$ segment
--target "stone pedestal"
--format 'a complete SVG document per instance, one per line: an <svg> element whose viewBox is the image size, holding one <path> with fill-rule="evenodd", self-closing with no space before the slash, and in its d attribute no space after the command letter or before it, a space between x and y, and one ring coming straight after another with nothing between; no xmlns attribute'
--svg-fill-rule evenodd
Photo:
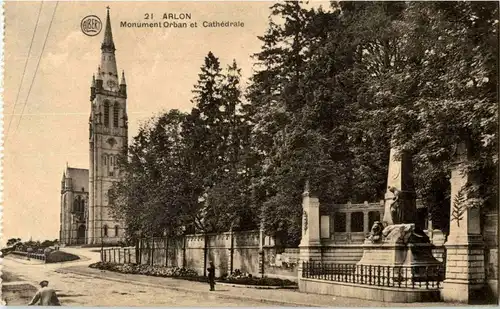
<svg viewBox="0 0 500 309"><path fill-rule="evenodd" d="M303 194L303 199L302 206L303 210L302 229L302 236L300 244L299 267L298 266L299 278L302 274L302 262L317 261L321 261L322 258L321 253L320 228L319 201L318 197L310 196L308 185L306 183L306 188Z"/></svg>
<svg viewBox="0 0 500 309"><path fill-rule="evenodd" d="M363 255L362 259L356 264L359 265L403 266L414 267L421 266L440 266L441 262L434 258L432 251L433 246L430 242L428 237L424 234L419 234L415 233L415 226L412 224L391 225L384 229L380 243L373 243L368 239L365 241Z"/></svg>
<svg viewBox="0 0 500 309"><path fill-rule="evenodd" d="M458 159L451 173L451 180L450 234L445 245L447 249L446 266L446 279L443 284L443 288L441 295L444 301L469 303L474 297L474 294L485 287L484 243L481 231L480 212L480 208L468 208L466 203L472 201L466 194L464 189L467 183L475 180L468 174L462 172L463 163L467 160L467 151L463 145L459 145L457 155Z"/></svg>

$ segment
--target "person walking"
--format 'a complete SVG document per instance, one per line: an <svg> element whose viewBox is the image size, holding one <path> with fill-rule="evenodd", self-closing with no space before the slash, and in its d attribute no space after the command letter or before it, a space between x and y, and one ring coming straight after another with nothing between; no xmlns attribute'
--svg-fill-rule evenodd
<svg viewBox="0 0 500 309"><path fill-rule="evenodd" d="M39 289L31 301L28 305L30 306L34 305L45 306L60 306L60 303L55 291L51 288L48 287L49 282L46 280L44 280L40 282L40 284L41 288Z"/></svg>
<svg viewBox="0 0 500 309"><path fill-rule="evenodd" d="M208 272L208 276L210 287L210 291L215 291L215 287L214 289L215 283L215 267L213 261L210 261L209 264L209 268L207 268Z"/></svg>

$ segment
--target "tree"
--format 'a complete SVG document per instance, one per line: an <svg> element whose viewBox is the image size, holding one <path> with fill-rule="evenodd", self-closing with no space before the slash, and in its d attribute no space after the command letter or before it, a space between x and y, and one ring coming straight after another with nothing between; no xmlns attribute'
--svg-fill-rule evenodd
<svg viewBox="0 0 500 309"><path fill-rule="evenodd" d="M196 181L186 166L186 148L181 134L182 126L186 115L176 110L172 110L144 124L130 146L127 157L123 157L119 162L120 168L124 172L122 181L114 183L112 192L114 201L112 208L115 216L125 221L129 237L133 237L137 231L141 231L144 235L155 236L160 236L165 232L171 235L183 232L185 227L191 224L192 211L196 210L198 194L196 190Z"/></svg>
<svg viewBox="0 0 500 309"><path fill-rule="evenodd" d="M447 179L453 159L453 153L458 143L465 142L471 152L467 169L479 177L480 186L468 188L468 196L478 196L482 205L496 204L496 165L498 160L497 147L497 98L496 85L497 81L498 27L498 4L483 2L448 2L446 3L409 3L405 11L402 26L406 31L407 38L401 48L402 52L407 56L407 64L385 81L376 85L381 99L398 100L400 104L386 113L390 116L389 129L393 134L396 144L403 149L414 154L419 194L429 206L433 215L433 221L442 221L439 227L447 231L448 220L441 220L449 214L449 185ZM444 198L437 196L445 192Z"/></svg>
<svg viewBox="0 0 500 309"><path fill-rule="evenodd" d="M8 246L12 246L22 241L21 240L20 238L12 238L8 239L8 240L6 244Z"/></svg>

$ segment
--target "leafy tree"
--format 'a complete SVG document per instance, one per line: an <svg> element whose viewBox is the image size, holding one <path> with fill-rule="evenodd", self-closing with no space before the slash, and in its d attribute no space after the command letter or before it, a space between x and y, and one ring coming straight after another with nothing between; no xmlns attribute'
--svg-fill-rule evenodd
<svg viewBox="0 0 500 309"><path fill-rule="evenodd" d="M8 239L6 246L7 245L8 246L12 246L22 241L21 240L20 238L12 238Z"/></svg>
<svg viewBox="0 0 500 309"><path fill-rule="evenodd" d="M185 227L191 223L190 217L193 209L197 207L197 203L196 180L186 168L186 149L181 135L182 125L186 115L174 109L152 120L142 126L129 148L128 157L122 157L119 163L124 173L122 181L115 183L112 191L113 207L113 212L115 216L125 221L130 239L139 231L148 236L160 236L165 232L172 234L182 233Z"/></svg>

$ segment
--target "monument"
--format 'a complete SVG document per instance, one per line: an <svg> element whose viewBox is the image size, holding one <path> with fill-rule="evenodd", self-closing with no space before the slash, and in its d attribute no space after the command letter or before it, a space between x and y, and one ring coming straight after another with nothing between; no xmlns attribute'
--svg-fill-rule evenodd
<svg viewBox="0 0 500 309"><path fill-rule="evenodd" d="M444 276L442 265L432 254L432 245L429 238L423 231L423 222L416 222L416 196L414 185L412 162L410 154L402 152L397 156L396 148L391 148L387 182L388 186L385 196L385 208L382 222L375 222L371 230L370 236L364 241L363 256L357 265L375 265L396 267L400 266L409 270L406 278L413 281L435 280Z"/></svg>

